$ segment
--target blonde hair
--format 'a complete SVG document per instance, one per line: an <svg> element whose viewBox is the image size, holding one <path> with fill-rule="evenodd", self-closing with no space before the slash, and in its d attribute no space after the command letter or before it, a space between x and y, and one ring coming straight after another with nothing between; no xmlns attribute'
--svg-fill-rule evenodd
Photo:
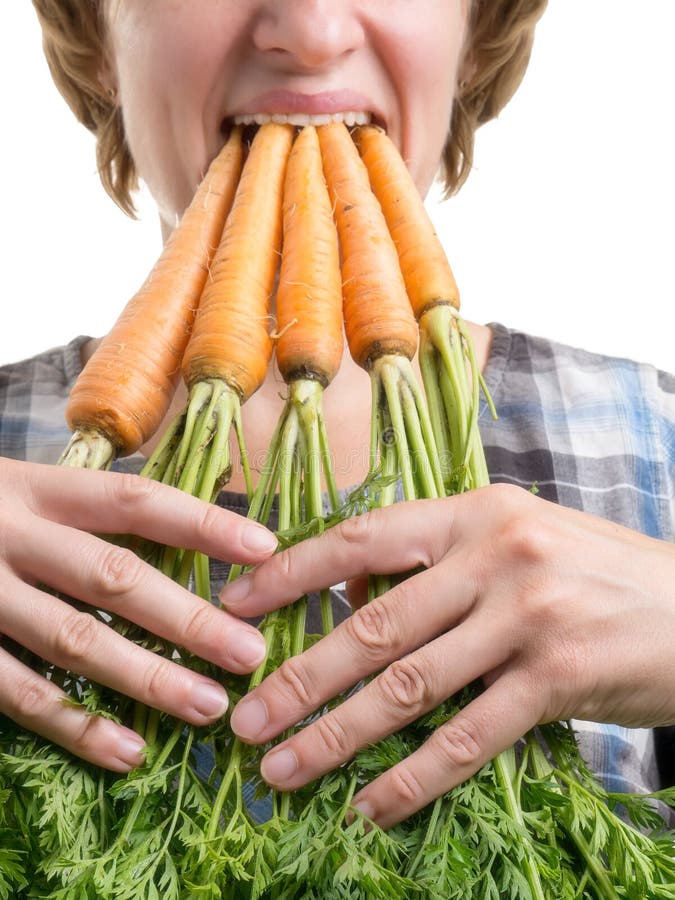
<svg viewBox="0 0 675 900"><path fill-rule="evenodd" d="M134 216L133 193L138 185L138 176L125 136L121 109L115 99L102 85L101 74L106 57L103 0L32 0L42 28L44 52L55 84L79 121L96 135L97 167L104 189L127 214ZM516 91L526 70L532 46L535 26L545 8L547 0L473 0L465 69L472 76L459 85L442 162L442 175L448 195L456 192L467 179L473 163L474 137L478 127L497 116Z"/></svg>

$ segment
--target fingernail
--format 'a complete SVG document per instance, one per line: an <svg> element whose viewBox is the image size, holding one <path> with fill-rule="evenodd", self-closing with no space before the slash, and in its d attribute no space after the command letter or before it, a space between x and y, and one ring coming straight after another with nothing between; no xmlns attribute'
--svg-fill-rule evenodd
<svg viewBox="0 0 675 900"><path fill-rule="evenodd" d="M242 575L224 588L221 592L220 598L221 604L227 608L235 606L244 601L250 592L252 581L249 575Z"/></svg>
<svg viewBox="0 0 675 900"><path fill-rule="evenodd" d="M137 767L143 764L145 760L144 750L146 745L144 740L139 736L132 732L128 732L119 738L116 753L117 758L126 765L133 767Z"/></svg>
<svg viewBox="0 0 675 900"><path fill-rule="evenodd" d="M195 711L201 715L210 719L222 716L225 712L228 706L229 701L228 696L224 689L219 686L212 683L204 682L198 682L193 689L192 694L192 704Z"/></svg>
<svg viewBox="0 0 675 900"><path fill-rule="evenodd" d="M261 774L265 781L274 784L282 784L290 779L298 771L298 760L294 753L288 749L284 749L271 753L263 758L261 765Z"/></svg>
<svg viewBox="0 0 675 900"><path fill-rule="evenodd" d="M265 641L260 633L244 631L236 640L231 651L235 660L245 667L250 668L257 666L265 657L267 650Z"/></svg>
<svg viewBox="0 0 675 900"><path fill-rule="evenodd" d="M257 525L249 525L244 528L242 532L241 539L242 545L247 549L253 552L260 553L272 553L276 548L278 543L276 537L269 530Z"/></svg>
<svg viewBox="0 0 675 900"><path fill-rule="evenodd" d="M238 736L250 740L255 740L263 731L267 725L268 718L266 707L262 701L255 699L244 699L238 703L232 713L231 720L231 727Z"/></svg>

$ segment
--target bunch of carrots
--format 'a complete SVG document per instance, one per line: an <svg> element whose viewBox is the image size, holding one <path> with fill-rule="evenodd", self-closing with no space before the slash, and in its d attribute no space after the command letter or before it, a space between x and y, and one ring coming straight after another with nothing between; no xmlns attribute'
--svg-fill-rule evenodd
<svg viewBox="0 0 675 900"><path fill-rule="evenodd" d="M274 511L282 547L366 509L404 499L440 497L489 483L477 422L482 383L465 326L451 269L404 163L384 132L368 125L351 132L341 123L301 129L269 123L258 130L246 154L241 129L234 129L150 275L84 370L72 393L67 415L74 434L60 464L101 468L137 450L159 431L182 371L188 390L188 403L163 434L142 473L213 502L230 475L233 433L249 491L251 517L268 524ZM134 725L149 743L146 767L123 778L99 771L17 728L4 743L0 774L0 833L10 839L0 857L0 896L152 898L433 897L446 898L673 897L673 840L646 798L606 794L586 770L569 727L560 723L531 734L464 784L386 834L349 811L355 790L420 746L437 726L473 697L469 689L312 786L293 794L271 795L257 774L261 750L235 740L226 719L205 730L187 726L44 664L78 703ZM364 483L340 503L321 401L340 365L344 324L350 354L369 374L372 386L370 468ZM252 484L243 437L241 406L261 385L274 354L288 394L256 486ZM306 597L264 618L267 658L250 678L227 677L234 700L317 637L305 634ZM137 547L165 573L212 602L208 560L185 549ZM110 624L149 646L222 679L215 668L114 618ZM250 799L255 788L271 810L266 822L257 822ZM333 629L330 595L320 595L323 634ZM389 577L371 578L370 597L390 589ZM620 803L641 832L612 811ZM418 351L422 378L420 386L411 362ZM270 301L276 290L276 325L271 327ZM204 773L204 746L212 752Z"/></svg>

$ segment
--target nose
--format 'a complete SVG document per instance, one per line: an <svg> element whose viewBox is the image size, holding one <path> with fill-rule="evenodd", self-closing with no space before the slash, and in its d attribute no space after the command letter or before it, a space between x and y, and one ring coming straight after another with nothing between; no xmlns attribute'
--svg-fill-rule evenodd
<svg viewBox="0 0 675 900"><path fill-rule="evenodd" d="M364 40L364 33L355 4L349 0L269 0L263 4L255 25L253 39L258 50L278 54L281 60L290 66L305 70L318 70L329 68L333 63L361 46Z"/></svg>

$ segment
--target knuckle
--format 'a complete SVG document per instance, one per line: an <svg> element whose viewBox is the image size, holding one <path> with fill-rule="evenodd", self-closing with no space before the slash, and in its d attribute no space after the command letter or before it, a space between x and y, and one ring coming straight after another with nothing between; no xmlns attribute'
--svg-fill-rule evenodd
<svg viewBox="0 0 675 900"><path fill-rule="evenodd" d="M221 533L223 529L223 509L214 504L199 503L199 514L198 525L200 533L211 535Z"/></svg>
<svg viewBox="0 0 675 900"><path fill-rule="evenodd" d="M481 758L483 742L479 727L471 719L465 718L461 721L453 720L438 729L430 738L428 742L429 750L437 756L445 768L456 769L463 769L475 766L476 761Z"/></svg>
<svg viewBox="0 0 675 900"><path fill-rule="evenodd" d="M317 720L313 726L324 750L333 758L343 760L351 757L354 750L353 743L346 730L336 714L328 713Z"/></svg>
<svg viewBox="0 0 675 900"><path fill-rule="evenodd" d="M528 491L517 485L502 482L498 482L487 487L491 501L500 509L504 511L513 511L522 507L531 496Z"/></svg>
<svg viewBox="0 0 675 900"><path fill-rule="evenodd" d="M508 558L517 564L541 565L546 563L551 557L553 549L553 541L547 525L539 518L528 512L511 518L502 530L501 539L502 546Z"/></svg>
<svg viewBox="0 0 675 900"><path fill-rule="evenodd" d="M88 715L82 718L81 726L76 734L73 735L71 747L75 754L84 758L89 758L95 754L96 750L100 748L101 742L101 717Z"/></svg>
<svg viewBox="0 0 675 900"><path fill-rule="evenodd" d="M376 598L359 609L350 617L346 621L344 626L348 636L372 659L378 660L387 655L398 650L401 640L395 617L393 616L389 605L380 598Z"/></svg>
<svg viewBox="0 0 675 900"><path fill-rule="evenodd" d="M8 708L8 714L10 718L20 723L25 724L36 722L47 710L51 701L49 684L36 676L26 679L17 685L15 695L9 699Z"/></svg>
<svg viewBox="0 0 675 900"><path fill-rule="evenodd" d="M378 677L379 687L387 705L404 721L416 718L428 709L432 700L430 687L423 671L411 657L392 662Z"/></svg>
<svg viewBox="0 0 675 900"><path fill-rule="evenodd" d="M389 773L389 786L392 808L399 807L403 809L417 808L424 799L425 793L423 786L407 759L397 764Z"/></svg>
<svg viewBox="0 0 675 900"><path fill-rule="evenodd" d="M92 655L98 636L98 626L95 620L90 614L74 610L66 615L57 628L53 641L55 660L61 664L78 670L81 663Z"/></svg>
<svg viewBox="0 0 675 900"><path fill-rule="evenodd" d="M168 687L172 681L173 671L173 666L169 661L156 656L153 661L146 669L143 680L143 698L150 703L153 707L164 709L166 706L166 699L169 694Z"/></svg>
<svg viewBox="0 0 675 900"><path fill-rule="evenodd" d="M372 528L374 517L370 514L363 514L350 517L344 520L335 527L336 535L347 544L352 545L362 545L372 538Z"/></svg>
<svg viewBox="0 0 675 900"><path fill-rule="evenodd" d="M115 473L114 478L111 483L113 487L113 498L118 507L132 511L154 499L161 488L159 482L130 473Z"/></svg>
<svg viewBox="0 0 675 900"><path fill-rule="evenodd" d="M106 546L96 563L94 575L96 589L105 594L114 596L128 594L138 586L143 577L145 570L143 563L138 556L129 549L113 546Z"/></svg>
<svg viewBox="0 0 675 900"><path fill-rule="evenodd" d="M181 637L180 640L183 645L189 647L202 642L204 637L208 638L216 632L216 623L214 617L218 615L217 610L206 601L197 600L196 604L190 613L183 625L180 632Z"/></svg>
<svg viewBox="0 0 675 900"><path fill-rule="evenodd" d="M313 709L318 705L318 701L312 679L305 668L300 656L295 656L285 660L277 670L276 674L278 683L282 692L295 704L302 709Z"/></svg>
<svg viewBox="0 0 675 900"><path fill-rule="evenodd" d="M268 560L267 560L264 568L270 578L274 581L278 579L285 583L292 581L295 575L295 571L294 554L285 550ZM259 578L261 569L254 568L249 576L254 579Z"/></svg>

